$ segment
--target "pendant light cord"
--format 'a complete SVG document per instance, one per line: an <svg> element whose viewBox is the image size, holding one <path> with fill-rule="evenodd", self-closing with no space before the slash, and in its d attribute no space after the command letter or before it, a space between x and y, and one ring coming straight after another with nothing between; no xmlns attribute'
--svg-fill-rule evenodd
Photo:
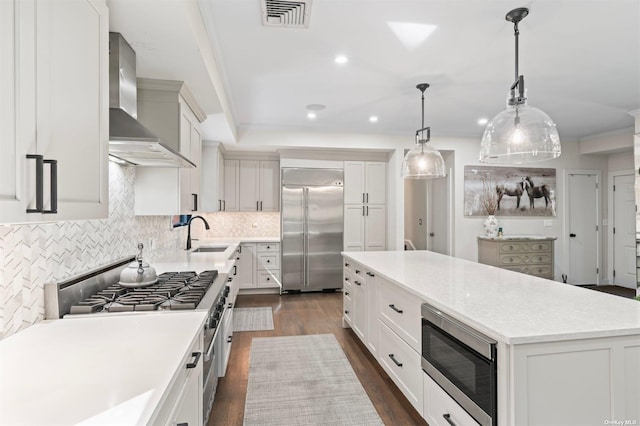
<svg viewBox="0 0 640 426"><path fill-rule="evenodd" d="M514 81L518 81L519 77L519 35L518 22L514 23L515 46L515 76Z"/></svg>

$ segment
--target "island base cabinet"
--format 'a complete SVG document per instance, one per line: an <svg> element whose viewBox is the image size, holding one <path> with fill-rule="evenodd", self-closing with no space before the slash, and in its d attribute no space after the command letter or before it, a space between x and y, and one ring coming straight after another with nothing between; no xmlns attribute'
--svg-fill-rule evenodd
<svg viewBox="0 0 640 426"><path fill-rule="evenodd" d="M423 416L430 426L450 426L454 424L457 426L478 426L479 424L459 405L427 374L423 372L423 389L424 399Z"/></svg>
<svg viewBox="0 0 640 426"><path fill-rule="evenodd" d="M379 337L378 342L378 360L383 368L417 411L422 415L423 413L423 385L421 375L421 356L416 352L387 326L384 322L379 321L378 326Z"/></svg>
<svg viewBox="0 0 640 426"><path fill-rule="evenodd" d="M516 345L512 346L513 372L511 381L512 399L516 414L507 424L528 425L556 424L567 425L600 425L622 421L618 424L640 424L640 342L637 336L631 336Z"/></svg>

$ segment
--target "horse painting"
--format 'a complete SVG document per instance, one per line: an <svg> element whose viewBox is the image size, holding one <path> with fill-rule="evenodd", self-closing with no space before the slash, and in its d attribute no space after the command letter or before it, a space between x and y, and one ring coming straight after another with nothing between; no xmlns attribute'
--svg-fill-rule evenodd
<svg viewBox="0 0 640 426"><path fill-rule="evenodd" d="M530 203L530 209L534 209L534 202L535 198L545 198L545 208L547 208L549 203L550 197L550 190L546 184L539 186L535 186L531 178L528 175L525 179L525 187Z"/></svg>
<svg viewBox="0 0 640 426"><path fill-rule="evenodd" d="M525 183L524 179L520 182L518 182L514 185L496 185L497 201L497 210L500 210L500 204L502 199L505 195L514 197L513 196L517 197L517 207L519 210L521 198L525 191L526 181Z"/></svg>

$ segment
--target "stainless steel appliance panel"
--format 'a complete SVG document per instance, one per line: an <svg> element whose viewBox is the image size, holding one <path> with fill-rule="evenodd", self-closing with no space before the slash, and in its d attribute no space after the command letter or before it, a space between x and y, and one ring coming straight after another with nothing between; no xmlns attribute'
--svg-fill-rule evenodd
<svg viewBox="0 0 640 426"><path fill-rule="evenodd" d="M327 288L342 288L342 263L341 252L343 245L343 188L339 186L307 187L307 279L306 290L319 290Z"/></svg>
<svg viewBox="0 0 640 426"><path fill-rule="evenodd" d="M299 290L303 288L305 281L305 205L304 200L305 192L303 187L292 187L282 186L281 199L282 206L281 215L281 248L282 252L281 267L281 275L282 285L284 289L294 289Z"/></svg>
<svg viewBox="0 0 640 426"><path fill-rule="evenodd" d="M341 252L343 245L343 171L338 169L308 169L286 168L282 170L281 215L282 265L281 263L282 285L284 290L317 290L342 288Z"/></svg>

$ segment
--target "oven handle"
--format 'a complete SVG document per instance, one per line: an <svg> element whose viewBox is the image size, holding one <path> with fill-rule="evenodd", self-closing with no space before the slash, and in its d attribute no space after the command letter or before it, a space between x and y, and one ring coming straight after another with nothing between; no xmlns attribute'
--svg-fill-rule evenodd
<svg viewBox="0 0 640 426"><path fill-rule="evenodd" d="M430 322L435 326L446 332L473 349L482 355L487 359L491 361L495 361L495 346L497 342L444 313L428 304L424 303L421 308L422 318Z"/></svg>

